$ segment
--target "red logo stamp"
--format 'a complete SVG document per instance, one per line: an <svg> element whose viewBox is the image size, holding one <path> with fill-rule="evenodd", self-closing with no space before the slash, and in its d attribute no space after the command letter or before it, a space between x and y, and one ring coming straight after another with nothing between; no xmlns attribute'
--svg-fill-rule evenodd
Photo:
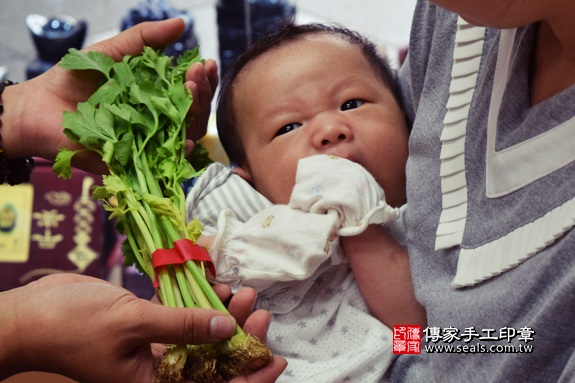
<svg viewBox="0 0 575 383"><path fill-rule="evenodd" d="M392 329L393 335L393 354L420 354L421 352L422 328L418 325L394 325Z"/></svg>

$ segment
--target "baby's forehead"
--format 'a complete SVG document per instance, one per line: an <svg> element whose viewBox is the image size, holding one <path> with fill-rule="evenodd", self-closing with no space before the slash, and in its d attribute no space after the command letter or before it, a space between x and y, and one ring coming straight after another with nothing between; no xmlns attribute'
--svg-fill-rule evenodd
<svg viewBox="0 0 575 383"><path fill-rule="evenodd" d="M347 58L345 53L351 54L369 64L369 59L363 50L360 43L352 43L348 37L340 33L328 31L317 31L280 42L275 46L262 53L249 62L245 66L239 74L237 80L239 80L247 72L257 68L262 64L277 57L277 55L293 49L302 50L316 51L324 46L337 48L335 50L331 49L322 50L322 55L329 55L332 59L334 63ZM297 53L294 53L293 59L297 60Z"/></svg>
<svg viewBox="0 0 575 383"><path fill-rule="evenodd" d="M331 31L319 31L299 36L298 38L280 43L278 46L270 51L277 50L284 48L289 49L290 46L297 46L301 49L317 49L318 46L331 46L336 47L338 51L347 50L351 50L360 53L361 51L361 47L359 43L352 43L348 37L340 33Z"/></svg>
<svg viewBox="0 0 575 383"><path fill-rule="evenodd" d="M358 80L370 83L376 81L385 87L389 87L389 83L382 73L379 56L374 50L374 46L368 42L364 42L360 35L349 35L343 32L335 31L316 31L281 40L274 45L268 45L265 50L248 60L236 76L233 82L233 103L237 104L238 96L237 92L239 87L259 93L257 89L267 80L267 85L272 86L278 82L289 78L292 81L301 82L306 74L311 73L305 68L321 68L321 71L311 71L314 76L325 77L341 76L337 69L343 70L347 74L351 73Z"/></svg>

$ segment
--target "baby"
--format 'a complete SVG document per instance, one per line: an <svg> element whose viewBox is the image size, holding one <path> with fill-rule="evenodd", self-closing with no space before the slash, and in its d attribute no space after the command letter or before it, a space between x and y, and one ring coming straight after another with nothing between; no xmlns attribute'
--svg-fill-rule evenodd
<svg viewBox="0 0 575 383"><path fill-rule="evenodd" d="M234 168L215 163L210 166L191 189L188 199L188 217L200 219L206 235L215 235L210 251L217 270L216 280L231 285L234 290L242 286L253 286L259 293L256 307L267 309L273 317L268 334L268 343L273 352L285 357L289 363L279 382L380 382L393 359L390 326L394 324L425 323L425 313L414 297L407 254L388 231L401 238L400 208L405 202L405 168L408 132L402 110L396 98L393 73L372 44L360 35L340 27L313 24L287 26L276 34L263 38L240 57L223 82L218 104L217 119L219 137Z"/></svg>

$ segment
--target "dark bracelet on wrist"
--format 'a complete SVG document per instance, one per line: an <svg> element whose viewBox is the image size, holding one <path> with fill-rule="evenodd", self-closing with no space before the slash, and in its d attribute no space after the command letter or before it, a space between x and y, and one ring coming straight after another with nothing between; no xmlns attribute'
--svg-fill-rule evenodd
<svg viewBox="0 0 575 383"><path fill-rule="evenodd" d="M2 145L2 138L1 133L2 121L0 120L0 185L7 182L11 185L15 185L29 181L32 172L34 168L34 160L32 157L11 159L7 157L4 149ZM0 83L0 117L4 111L4 107L2 101L2 94L6 86L14 85L15 83L9 80L5 80Z"/></svg>

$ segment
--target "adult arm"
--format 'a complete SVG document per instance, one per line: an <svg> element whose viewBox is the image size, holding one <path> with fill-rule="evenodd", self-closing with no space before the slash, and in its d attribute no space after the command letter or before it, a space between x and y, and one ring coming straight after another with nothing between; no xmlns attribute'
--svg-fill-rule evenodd
<svg viewBox="0 0 575 383"><path fill-rule="evenodd" d="M82 382L151 382L155 381L153 367L156 359L163 350L162 344L194 344L211 342L228 338L235 332L235 321L232 316L211 310L171 308L140 299L125 289L95 278L79 275L59 274L46 277L19 288L0 293L0 344L0 380L23 371L41 371L57 373ZM255 291L246 289L235 295L230 305L230 310L238 319L238 323L245 323L244 328L264 341L270 314L260 310L247 317L255 298ZM285 367L285 360L276 357L269 366L249 377L239 378L234 383L251 382L273 382ZM220 292L225 295L230 290L223 287Z"/></svg>

